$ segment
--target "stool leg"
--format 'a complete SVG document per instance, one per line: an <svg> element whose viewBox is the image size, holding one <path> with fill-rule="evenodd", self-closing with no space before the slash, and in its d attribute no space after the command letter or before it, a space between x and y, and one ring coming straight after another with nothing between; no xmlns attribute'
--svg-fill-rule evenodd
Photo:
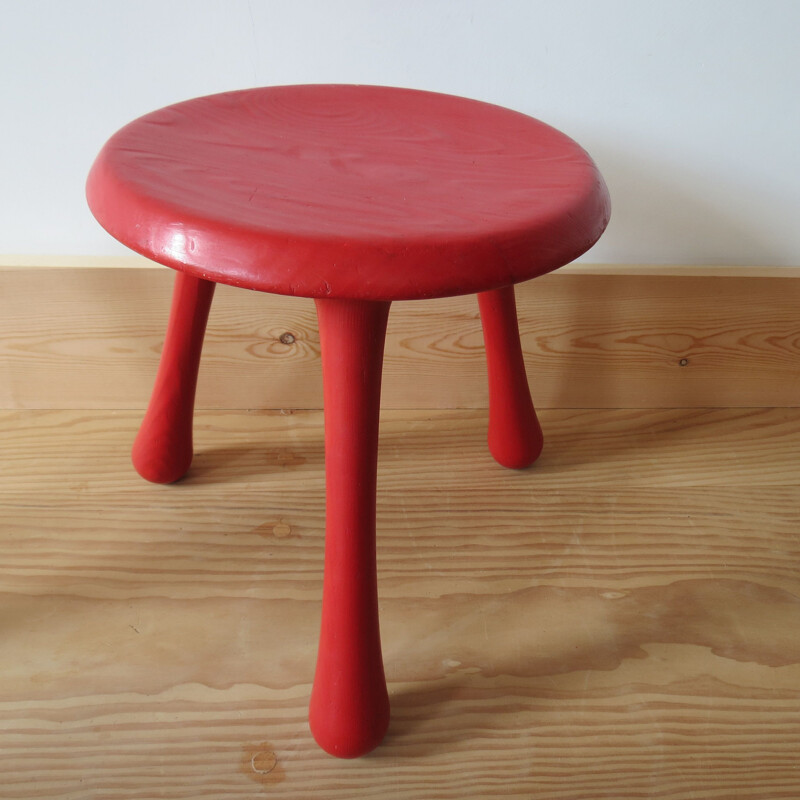
<svg viewBox="0 0 800 800"><path fill-rule="evenodd" d="M137 472L147 480L158 483L168 483L176 481L188 471L192 458L192 423L198 371L207 319L216 283L177 272L168 327L154 387L146 414L133 446L132 459Z"/></svg>
<svg viewBox="0 0 800 800"><path fill-rule="evenodd" d="M320 332L324 389L326 497L325 564L321 630L315 678L310 703L310 726L317 743L331 755L347 758L361 756L379 745L389 724L389 704L381 654L377 594L375 525L376 521L376 476L381 376L385 334L390 303L319 298L316 303Z"/></svg>
<svg viewBox="0 0 800 800"><path fill-rule="evenodd" d="M510 468L521 468L531 465L539 456L543 446L543 436L533 405L527 380L519 335L515 298L513 285L478 294L478 298L484 335L488 372L490 405L488 439L489 448L497 463Z"/></svg>

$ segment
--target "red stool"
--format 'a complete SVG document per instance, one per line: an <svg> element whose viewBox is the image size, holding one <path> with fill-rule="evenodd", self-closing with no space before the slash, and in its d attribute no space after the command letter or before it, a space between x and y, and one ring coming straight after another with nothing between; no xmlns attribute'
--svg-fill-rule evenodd
<svg viewBox="0 0 800 800"><path fill-rule="evenodd" d="M529 393L518 333L513 285L569 263L593 245L607 225L610 207L606 186L591 159L575 142L539 121L501 107L441 94L374 86L308 85L247 90L194 99L149 114L124 127L108 141L93 166L86 185L89 205L104 229L130 248L178 271L166 340L151 401L133 449L134 466L148 481L173 482L186 474L192 459L192 415L202 340L216 282L268 292L315 298L319 319L324 387L327 512L321 639L310 707L310 725L317 742L328 752L345 758L364 754L380 743L389 723L389 704L380 649L375 550L376 478L380 389L385 330L391 301L478 293L487 353L490 393L489 448L497 462L516 469L532 464L542 449L542 436Z"/></svg>

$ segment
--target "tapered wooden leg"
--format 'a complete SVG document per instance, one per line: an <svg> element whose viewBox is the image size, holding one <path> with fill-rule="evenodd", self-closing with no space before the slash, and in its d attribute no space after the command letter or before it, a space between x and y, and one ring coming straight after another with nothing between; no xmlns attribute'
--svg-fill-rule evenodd
<svg viewBox="0 0 800 800"><path fill-rule="evenodd" d="M178 272L176 276L168 328L154 387L146 414L133 446L132 459L137 472L147 480L158 483L168 483L178 480L188 471L193 456L192 437L193 411L199 364L206 325L216 283Z"/></svg>
<svg viewBox="0 0 800 800"><path fill-rule="evenodd" d="M322 299L316 301L321 343L324 390L326 494L325 565L321 631L316 671L310 705L310 726L317 743L330 754L345 758L357 757L378 746L389 724L389 704L381 653L377 597L375 525L376 521L376 479L381 373L389 302Z"/></svg>
<svg viewBox="0 0 800 800"><path fill-rule="evenodd" d="M488 372L490 404L488 439L489 448L497 463L510 468L521 468L531 465L539 456L543 446L542 431L533 406L525 370L519 335L515 298L513 285L496 290L480 293L478 297L484 335Z"/></svg>

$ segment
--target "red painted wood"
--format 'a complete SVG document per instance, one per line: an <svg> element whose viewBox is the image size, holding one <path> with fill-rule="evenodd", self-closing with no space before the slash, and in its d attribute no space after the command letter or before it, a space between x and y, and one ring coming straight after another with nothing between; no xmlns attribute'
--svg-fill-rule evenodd
<svg viewBox="0 0 800 800"><path fill-rule="evenodd" d="M481 309L490 386L489 446L496 460L509 467L527 467L541 452L542 435L530 397L518 333L513 284L554 269L584 253L601 236L611 214L606 186L590 158L575 142L543 123L507 109L447 95L386 87L325 85L255 89L195 99L148 114L115 133L100 153L87 180L87 197L95 217L114 236L133 249L178 271L168 332L152 398L132 454L137 469L147 480L174 482L188 470L192 456L192 411L203 336L215 282L317 299L324 377L327 502L324 595L318 660L310 706L310 725L322 748L339 757L356 757L379 744L389 723L389 704L382 664L377 601L375 517L379 401L385 329L390 301L477 292Z"/></svg>
<svg viewBox="0 0 800 800"><path fill-rule="evenodd" d="M490 451L497 462L509 468L523 468L533 463L540 455L543 445L542 431L536 415L530 394L520 342L513 285L497 290L481 293L478 297L484 335L488 374L490 403L488 441Z"/></svg>
<svg viewBox="0 0 800 800"><path fill-rule="evenodd" d="M146 415L134 443L132 454L133 464L140 475L150 481L158 483L168 483L176 481L188 471L193 456L192 435L193 410L199 365L206 324L216 284L179 272L176 277L168 328L155 383Z"/></svg>
<svg viewBox="0 0 800 800"><path fill-rule="evenodd" d="M254 89L199 98L158 110L129 124L112 137L98 156L87 182L87 198L96 217L110 233L131 248L159 262L209 280L289 295L396 300L477 292L516 283L557 268L585 252L601 235L610 215L607 189L591 158L571 139L537 120L497 106L442 94L374 86L310 85Z"/></svg>
<svg viewBox="0 0 800 800"><path fill-rule="evenodd" d="M317 301L323 370L325 422L326 504L325 567L321 631L317 664L310 706L310 724L313 735L322 748L336 756L350 758L364 754L380 744L389 724L389 704L381 654L377 597L376 558L376 475L381 377L384 341L390 303L331 299Z"/></svg>

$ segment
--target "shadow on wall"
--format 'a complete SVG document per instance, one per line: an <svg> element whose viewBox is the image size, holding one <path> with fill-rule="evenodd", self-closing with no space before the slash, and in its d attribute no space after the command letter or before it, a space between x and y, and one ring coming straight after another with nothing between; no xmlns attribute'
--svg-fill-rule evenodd
<svg viewBox="0 0 800 800"><path fill-rule="evenodd" d="M775 401L774 389L782 370L796 370L793 348L795 313L782 304L766 314L764 303L775 303L780 292L755 281L752 314L742 314L750 298L743 284L688 277L679 281L643 272L638 279L635 270L623 279L606 276L581 277L581 290L575 293L567 280L552 284L547 297L557 300L559 312L537 305L536 285L526 296L531 305L520 307L520 326L534 401L541 408L694 407L704 405L763 405ZM591 149L608 183L613 203L609 229L587 258L591 263L618 260L632 264L678 263L717 266L762 266L791 264L792 252L787 238L773 244L769 228L779 222L763 213L747 217L761 190L740 184L723 186L676 167L595 145ZM537 394L537 375L543 369L549 376L548 391ZM736 377L747 371L764 379L747 384ZM777 198L763 198L765 206L777 207ZM708 191L698 195L690 190L707 185ZM786 294L786 306L795 302Z"/></svg>
<svg viewBox="0 0 800 800"><path fill-rule="evenodd" d="M723 175L719 166L710 166L705 175L690 171L685 165L656 160L593 142L590 152L601 170L608 185L612 201L612 217L608 230L586 259L591 262L749 266L788 266L796 264L797 258L786 248L776 247L771 231L765 229L765 218L759 214L748 215L747 209L760 202L759 208L774 205L777 199L764 196L763 189ZM702 194L695 189L702 186Z"/></svg>

